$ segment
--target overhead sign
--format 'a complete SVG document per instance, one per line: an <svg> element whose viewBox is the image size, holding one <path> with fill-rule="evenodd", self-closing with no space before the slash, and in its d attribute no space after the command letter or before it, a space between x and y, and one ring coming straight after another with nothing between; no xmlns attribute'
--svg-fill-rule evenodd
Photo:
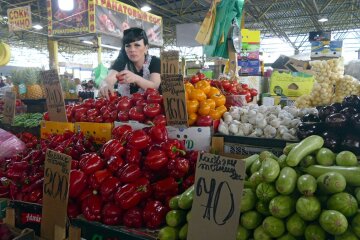
<svg viewBox="0 0 360 240"><path fill-rule="evenodd" d="M51 121L67 122L67 118L65 108L65 104L62 89L60 82L59 77L57 70L49 70L47 71L42 71L41 70L40 75L44 84L46 92L46 100L49 116Z"/></svg>
<svg viewBox="0 0 360 240"><path fill-rule="evenodd" d="M9 9L7 10L8 24L10 33L11 32L16 31L20 31L30 29L32 28L32 24L31 9L30 5Z"/></svg>
<svg viewBox="0 0 360 240"><path fill-rule="evenodd" d="M240 216L240 206L245 176L245 161L207 153L199 153L196 168L195 182L194 184L195 188L192 209L187 238L189 240L193 240L204 239L205 235L207 240L231 240L236 239L237 230Z"/></svg>
<svg viewBox="0 0 360 240"><path fill-rule="evenodd" d="M160 56L161 62L161 74L179 74L179 51L168 51L166 52L162 52Z"/></svg>
<svg viewBox="0 0 360 240"><path fill-rule="evenodd" d="M15 116L16 101L16 97L14 92L12 92L8 91L10 92L5 92L4 105L3 114L3 118L2 122L6 124L12 124L13 120Z"/></svg>
<svg viewBox="0 0 360 240"><path fill-rule="evenodd" d="M43 200L41 231L41 237L48 239L65 239L66 235L67 208L69 193L71 162L72 158L68 155L59 153L48 149L46 152L45 166L44 173ZM53 237L56 232L58 238ZM61 231L55 231L55 229L59 229Z"/></svg>
<svg viewBox="0 0 360 240"><path fill-rule="evenodd" d="M165 74L161 76L162 80L161 87L162 92L166 118L167 120L167 125L178 126L188 126L188 117L186 107L185 88L183 83L183 79L182 75L174 74Z"/></svg>

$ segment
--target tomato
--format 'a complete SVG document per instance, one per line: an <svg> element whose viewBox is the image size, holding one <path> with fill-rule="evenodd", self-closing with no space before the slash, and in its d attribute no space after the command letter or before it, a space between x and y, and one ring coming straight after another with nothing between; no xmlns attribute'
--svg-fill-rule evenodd
<svg viewBox="0 0 360 240"><path fill-rule="evenodd" d="M197 75L193 75L195 76L192 76L190 82L193 84L198 83L196 82L200 81L199 77Z"/></svg>
<svg viewBox="0 0 360 240"><path fill-rule="evenodd" d="M221 83L222 88L226 91L228 91L231 87L231 83L227 80L222 80Z"/></svg>
<svg viewBox="0 0 360 240"><path fill-rule="evenodd" d="M225 105L226 101L226 97L224 95L220 94L215 94L217 95L213 95L212 94L211 99L215 101L216 107L218 107L224 105Z"/></svg>
<svg viewBox="0 0 360 240"><path fill-rule="evenodd" d="M199 72L198 74L197 72L197 76L198 76L200 80L202 80L206 78L205 75L205 74Z"/></svg>
<svg viewBox="0 0 360 240"><path fill-rule="evenodd" d="M248 89L249 85L248 87L248 84L241 84L241 87L244 89Z"/></svg>
<svg viewBox="0 0 360 240"><path fill-rule="evenodd" d="M197 113L199 106L199 102L196 100L187 100L187 111L190 115L192 113Z"/></svg>
<svg viewBox="0 0 360 240"><path fill-rule="evenodd" d="M206 95L202 90L198 89L193 89L189 95L189 99L192 100L194 100L203 101L207 99Z"/></svg>
<svg viewBox="0 0 360 240"><path fill-rule="evenodd" d="M209 93L211 88L210 83L205 80L202 80L200 81L195 84L195 88L198 89L202 90L205 94L208 94Z"/></svg>
<svg viewBox="0 0 360 240"><path fill-rule="evenodd" d="M257 96L258 95L258 91L256 89L252 88L249 90L249 91L252 97L253 96Z"/></svg>
<svg viewBox="0 0 360 240"><path fill-rule="evenodd" d="M237 93L240 95L246 95L250 92L248 90L244 89L241 90ZM250 95L251 97L251 94Z"/></svg>

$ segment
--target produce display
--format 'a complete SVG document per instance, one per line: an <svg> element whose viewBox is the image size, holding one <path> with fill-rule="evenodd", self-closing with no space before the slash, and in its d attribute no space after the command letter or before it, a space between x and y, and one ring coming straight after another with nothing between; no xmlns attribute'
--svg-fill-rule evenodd
<svg viewBox="0 0 360 240"><path fill-rule="evenodd" d="M24 68L26 69L21 69L13 71L11 75L12 77L12 81L14 85L13 90L16 94L18 99L41 99L45 97L45 89L40 80L40 69L36 68ZM20 89L24 86L24 90Z"/></svg>
<svg viewBox="0 0 360 240"><path fill-rule="evenodd" d="M290 107L286 106L282 110L280 106L269 106L248 105L241 107L231 107L229 112L224 113L223 117L220 121L218 129L219 132L226 135L245 136L254 137L271 138L275 138L287 140L297 140L297 128L301 121L300 119L305 115L310 114L317 114L317 110L314 108L299 109L295 107Z"/></svg>
<svg viewBox="0 0 360 240"><path fill-rule="evenodd" d="M358 239L360 235L360 215L358 207L360 200L359 190L360 184L358 178L360 167L354 153L348 151L344 151L337 154L328 149L323 147L324 141L320 136L312 135L298 143L288 145L283 149L284 154L278 157L269 152L262 152L256 161L247 168L247 178L241 204L241 215L237 239L270 239L274 238L283 239L331 239L335 235L337 239Z"/></svg>
<svg viewBox="0 0 360 240"><path fill-rule="evenodd" d="M26 106L20 99L16 99L15 107L16 105L15 112L16 114L23 113L27 112L26 111ZM4 105L5 103L3 99L0 99L0 113L2 113L4 108Z"/></svg>
<svg viewBox="0 0 360 240"><path fill-rule="evenodd" d="M332 149L333 151L346 150L352 151L358 155L360 155L360 96L352 95L344 98L343 103L336 103L319 108L318 113L307 114L303 116L301 120L302 122L298 127L297 135L301 139L305 138L311 135L317 134L323 136L325 143L325 147Z"/></svg>
<svg viewBox="0 0 360 240"><path fill-rule="evenodd" d="M343 58L338 59L324 60L322 61L318 60L309 62L315 75L315 79L316 81L310 94L311 95L304 95L300 97L296 100L296 104L299 108L321 106L328 105L334 103L341 103L346 96L355 94L356 95L360 94L360 82L356 79L348 75L344 75L344 67Z"/></svg>
<svg viewBox="0 0 360 240"><path fill-rule="evenodd" d="M19 127L31 128L39 126L41 121L43 117L43 114L39 113L25 113L21 114L15 115L12 125L12 126Z"/></svg>

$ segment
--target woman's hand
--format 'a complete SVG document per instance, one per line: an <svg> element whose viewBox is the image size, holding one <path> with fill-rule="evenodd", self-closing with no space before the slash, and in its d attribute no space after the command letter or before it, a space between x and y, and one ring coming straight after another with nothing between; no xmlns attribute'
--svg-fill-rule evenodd
<svg viewBox="0 0 360 240"><path fill-rule="evenodd" d="M109 91L112 96L114 93L114 86L113 84L109 84L108 82L104 80L101 84L100 88L99 92L100 90L100 95L106 98L107 99L109 99Z"/></svg>
<svg viewBox="0 0 360 240"><path fill-rule="evenodd" d="M124 70L120 72L119 72L116 76L120 84L124 84L137 83L139 81L140 77L134 73L128 70Z"/></svg>

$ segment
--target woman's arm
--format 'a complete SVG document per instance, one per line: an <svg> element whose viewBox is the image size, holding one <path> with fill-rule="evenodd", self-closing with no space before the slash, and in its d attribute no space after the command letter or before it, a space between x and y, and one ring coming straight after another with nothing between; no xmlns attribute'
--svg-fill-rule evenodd
<svg viewBox="0 0 360 240"><path fill-rule="evenodd" d="M118 74L120 80L119 83L122 84L136 83L139 87L145 90L148 88L153 88L158 89L160 85L161 81L161 78L159 73L152 73L150 74L150 78L151 79L147 80L140 76L128 70L124 70L119 73Z"/></svg>
<svg viewBox="0 0 360 240"><path fill-rule="evenodd" d="M115 84L117 80L116 76L118 73L118 71L111 69L106 78L102 81L100 88L100 94L108 99L109 99L109 90L111 94L111 96L114 92L114 84Z"/></svg>

